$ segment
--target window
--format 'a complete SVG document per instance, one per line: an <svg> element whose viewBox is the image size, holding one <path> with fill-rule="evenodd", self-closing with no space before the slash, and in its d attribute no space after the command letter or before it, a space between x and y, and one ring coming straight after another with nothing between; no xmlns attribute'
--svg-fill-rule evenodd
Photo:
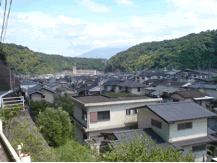
<svg viewBox="0 0 217 163"><path fill-rule="evenodd" d="M119 86L120 91L121 90L121 86Z"/></svg>
<svg viewBox="0 0 217 163"><path fill-rule="evenodd" d="M156 127L160 129L162 128L162 123L156 120L152 119L151 120L151 125Z"/></svg>
<svg viewBox="0 0 217 163"><path fill-rule="evenodd" d="M138 86L137 91L140 92L140 87L139 88Z"/></svg>
<svg viewBox="0 0 217 163"><path fill-rule="evenodd" d="M126 109L126 115L130 115L130 109Z"/></svg>
<svg viewBox="0 0 217 163"><path fill-rule="evenodd" d="M139 77L136 78L139 79Z"/></svg>
<svg viewBox="0 0 217 163"><path fill-rule="evenodd" d="M133 111L133 114L137 114L138 113L137 109Z"/></svg>
<svg viewBox="0 0 217 163"><path fill-rule="evenodd" d="M201 151L206 150L206 144L202 144L204 145L193 146L192 148L192 152L197 152Z"/></svg>
<svg viewBox="0 0 217 163"><path fill-rule="evenodd" d="M178 130L181 130L188 129L192 128L192 122L188 122L190 123L186 123L178 124Z"/></svg>
<svg viewBox="0 0 217 163"><path fill-rule="evenodd" d="M142 79L145 79L143 76Z"/></svg>
<svg viewBox="0 0 217 163"><path fill-rule="evenodd" d="M86 111L82 109L82 118L85 122L87 117L87 112Z"/></svg>
<svg viewBox="0 0 217 163"><path fill-rule="evenodd" d="M110 111L104 111L102 112L98 112L98 120L110 120Z"/></svg>

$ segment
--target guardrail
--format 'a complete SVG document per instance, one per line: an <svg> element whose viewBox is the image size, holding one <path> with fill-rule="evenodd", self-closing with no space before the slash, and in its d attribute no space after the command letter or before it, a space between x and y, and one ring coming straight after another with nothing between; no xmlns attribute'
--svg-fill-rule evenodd
<svg viewBox="0 0 217 163"><path fill-rule="evenodd" d="M4 149L6 155L8 159L8 161L13 162L22 162L14 149L11 145L7 138L6 137L3 132L0 132L0 135L1 143Z"/></svg>

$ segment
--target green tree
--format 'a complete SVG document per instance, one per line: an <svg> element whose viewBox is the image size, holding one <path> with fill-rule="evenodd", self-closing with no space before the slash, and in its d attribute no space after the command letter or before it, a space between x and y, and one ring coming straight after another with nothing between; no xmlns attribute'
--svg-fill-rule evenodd
<svg viewBox="0 0 217 163"><path fill-rule="evenodd" d="M35 115L39 114L40 110L42 112L44 112L46 108L51 106L51 103L47 102L43 100L44 101L35 101L31 100L30 102L31 108L35 114Z"/></svg>
<svg viewBox="0 0 217 163"><path fill-rule="evenodd" d="M122 143L118 144L114 142L115 146L115 149L113 146L109 145L110 151L103 153L99 154L98 161L113 162L181 162L193 162L194 158L191 153L187 154L186 156L182 156L182 153L177 150L173 151L171 146L170 148L164 149L161 147L157 146L157 144L153 141L149 141L151 140L147 137L136 134L135 135L135 139L129 143L125 138L125 143Z"/></svg>
<svg viewBox="0 0 217 163"><path fill-rule="evenodd" d="M31 154L31 158L32 162L54 162L58 161L58 156L56 152L53 148L48 146L48 145L40 133L40 128L35 127L30 121L32 121L29 119L24 119L20 117L19 118L15 120L13 130L12 128L13 139L10 141L15 150L19 144L23 143L22 152L27 152Z"/></svg>
<svg viewBox="0 0 217 163"><path fill-rule="evenodd" d="M36 122L35 120L37 127L42 126L42 128L41 132L48 143L50 145L56 147L60 146L64 144L65 144L66 140L69 139L73 138L74 134L73 131L73 126L71 123L71 121L68 113L60 108L55 109L53 108L46 108L45 111L40 114L36 117Z"/></svg>
<svg viewBox="0 0 217 163"><path fill-rule="evenodd" d="M92 157L90 149L82 145L78 142L73 140L67 140L67 141L64 145L57 148L56 149L56 150L59 155L60 161L63 162L93 162L91 161L96 162L96 161L97 160Z"/></svg>
<svg viewBox="0 0 217 163"><path fill-rule="evenodd" d="M57 108L59 107L63 107L61 108L69 113L69 116L73 116L74 112L73 107L73 101L67 93L65 93L64 96L60 96L59 98L59 96L55 96L53 102L53 107Z"/></svg>

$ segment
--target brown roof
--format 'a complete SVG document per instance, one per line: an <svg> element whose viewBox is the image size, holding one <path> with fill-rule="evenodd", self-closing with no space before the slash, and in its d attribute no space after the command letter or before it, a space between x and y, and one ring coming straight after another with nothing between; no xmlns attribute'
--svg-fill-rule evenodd
<svg viewBox="0 0 217 163"><path fill-rule="evenodd" d="M207 94L197 90L193 90L189 91L179 91L175 92L175 94L179 94L181 96L186 99L187 98L196 98L208 96Z"/></svg>
<svg viewBox="0 0 217 163"><path fill-rule="evenodd" d="M10 72L8 68L6 68L6 67L0 59L0 91L6 91L11 90L10 85ZM15 88L21 87L20 86L20 82L16 77L15 79ZM11 73L12 79L13 80L15 76L13 75L15 74Z"/></svg>

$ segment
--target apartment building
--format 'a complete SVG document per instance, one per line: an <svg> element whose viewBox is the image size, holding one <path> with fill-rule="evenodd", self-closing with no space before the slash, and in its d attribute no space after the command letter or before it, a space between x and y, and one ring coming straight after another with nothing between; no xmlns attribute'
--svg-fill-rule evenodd
<svg viewBox="0 0 217 163"><path fill-rule="evenodd" d="M155 104L162 100L161 98L152 98L145 96L118 97L112 97L112 98L102 95L96 96L84 96L82 97L76 96L71 97L74 101L74 117L70 117L76 125L76 136L82 144L84 139L89 139L92 137L100 135L100 133L105 132L112 132L134 128L137 128L137 110L129 110L132 108L147 105Z"/></svg>

